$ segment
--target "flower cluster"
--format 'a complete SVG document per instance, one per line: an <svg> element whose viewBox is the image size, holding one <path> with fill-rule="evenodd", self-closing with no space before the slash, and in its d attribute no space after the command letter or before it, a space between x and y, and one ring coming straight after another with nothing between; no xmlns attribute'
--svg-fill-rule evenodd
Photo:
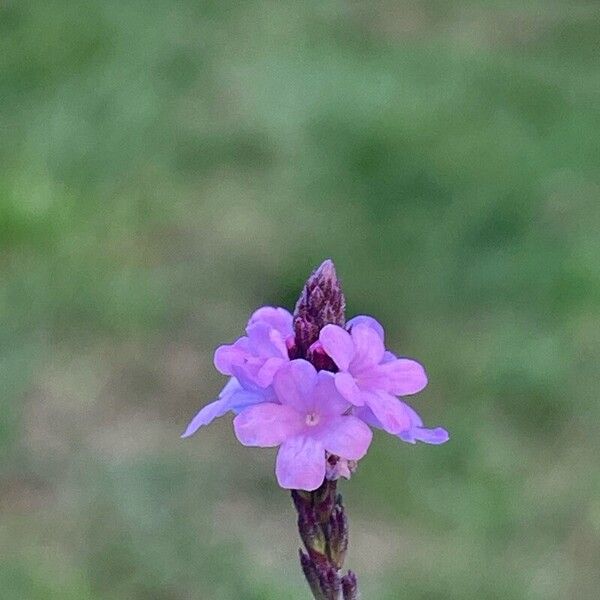
<svg viewBox="0 0 600 600"><path fill-rule="evenodd" d="M408 358L400 358L385 348L384 328L371 316L356 316L344 324L344 297L329 288L337 282L332 262L326 260L308 282L293 315L284 308L264 307L254 312L247 325L245 335L230 345L222 345L215 351L214 362L216 369L230 378L217 399L200 410L182 436L187 437L219 417L231 411L236 415L233 422L236 437L245 446L279 447L276 464L277 479L282 488L312 491L320 487L324 480L350 475L357 461L366 454L372 438L371 427L381 429L408 443L419 441L431 444L441 444L448 440L448 433L442 428L427 429L416 411L398 397L416 394L427 385L427 376L421 364Z"/></svg>

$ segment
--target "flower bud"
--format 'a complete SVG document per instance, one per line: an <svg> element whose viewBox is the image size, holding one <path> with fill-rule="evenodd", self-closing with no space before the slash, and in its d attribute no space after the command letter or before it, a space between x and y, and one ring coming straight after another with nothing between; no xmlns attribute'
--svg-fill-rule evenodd
<svg viewBox="0 0 600 600"><path fill-rule="evenodd" d="M325 594L326 600L339 600L342 592L342 584L341 579L336 569L330 565L323 565L318 571L321 588Z"/></svg>
<svg viewBox="0 0 600 600"><path fill-rule="evenodd" d="M338 569L342 568L345 558L348 546L348 522L342 502L341 494L336 497L336 504L331 514L326 528L327 536L329 543L329 553L332 561Z"/></svg>
<svg viewBox="0 0 600 600"><path fill-rule="evenodd" d="M308 583L314 598L317 600L328 600L322 590L318 571L317 567L310 557L300 549L299 552L300 561L303 572Z"/></svg>
<svg viewBox="0 0 600 600"><path fill-rule="evenodd" d="M320 331L325 325L332 324L343 326L345 322L345 299L332 261L328 259L319 266L307 280L295 308L294 315L295 350L297 358L307 358L309 347L318 340Z"/></svg>
<svg viewBox="0 0 600 600"><path fill-rule="evenodd" d="M347 575L343 576L341 582L342 582L343 598L345 600L360 600L360 595L358 589L357 577L354 572L348 571Z"/></svg>

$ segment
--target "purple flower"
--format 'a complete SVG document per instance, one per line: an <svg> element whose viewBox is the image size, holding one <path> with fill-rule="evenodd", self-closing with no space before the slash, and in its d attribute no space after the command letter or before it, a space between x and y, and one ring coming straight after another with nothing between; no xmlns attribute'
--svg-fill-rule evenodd
<svg viewBox="0 0 600 600"><path fill-rule="evenodd" d="M397 397L418 393L428 384L424 368L417 361L398 357L384 347L384 328L374 318L362 315L345 322L345 298L332 260L325 260L306 281L293 314L282 308L264 307L254 312L246 327L246 334L233 343L216 348L214 359L215 368L230 378L218 398L201 409L188 426L182 437L193 435L198 429L230 411L236 414L233 423L236 437L244 446L279 447L275 471L280 487L292 490L292 498L298 514L298 529L306 551L300 551L301 566L314 597L354 600L359 596L357 579L353 572L341 573L348 544L348 522L341 496L336 492L339 477L349 478L368 449L373 435L370 427L382 429L409 443L442 444L448 440L448 432L442 428L426 428L416 411Z"/></svg>
<svg viewBox="0 0 600 600"><path fill-rule="evenodd" d="M347 323L348 330L335 325L327 325L320 331L319 342L327 354L333 359L339 370L335 375L336 387L342 396L357 407L366 406L370 409L380 425L388 432L394 435L411 428L411 414L395 396L414 394L422 390L428 384L424 368L416 361L404 358L399 358L385 350L383 328L374 318L360 315Z"/></svg>
<svg viewBox="0 0 600 600"><path fill-rule="evenodd" d="M203 407L189 424L182 437L189 437L202 427L231 411L237 415L234 424L238 438L244 445L281 446L277 462L277 476L282 487L312 490L320 485L324 476L334 479L340 476L348 477L368 447L372 435L366 424L386 431L409 443L424 442L438 445L448 440L448 433L442 428L426 429L419 415L407 404L395 397L417 393L427 385L427 378L423 367L417 361L397 357L384 348L384 328L374 318L363 315L351 319L344 328L335 323L343 323L344 299L331 262L326 260L307 282L294 316L283 308L263 307L254 312L247 323L245 335L232 344L220 346L215 352L214 363L217 369L230 378L216 400Z"/></svg>
<svg viewBox="0 0 600 600"><path fill-rule="evenodd" d="M246 328L247 335L238 339L234 344L221 346L215 351L214 362L216 367L221 373L232 376L219 395L218 399L202 408L189 424L182 436L184 438L192 435L201 427L209 424L215 419L231 411L237 414L246 407L258 403L276 401L271 385L274 373L283 364L289 361L286 345L293 335L292 316L285 308L263 307L253 313Z"/></svg>
<svg viewBox="0 0 600 600"><path fill-rule="evenodd" d="M276 474L280 486L288 489L315 490L322 484L326 473L326 452L351 460L358 460L365 455L372 438L372 433L367 425L358 418L347 413L351 406L336 389L334 374L326 371L317 371L307 360L298 359L281 366L274 377L273 386L278 403L266 402L245 408L234 420L234 428L238 441L247 446L273 447L280 446L276 464Z"/></svg>
<svg viewBox="0 0 600 600"><path fill-rule="evenodd" d="M263 307L254 312L250 319L246 328L246 335L238 339L234 344L220 346L215 352L214 363L218 371L226 375L234 376L241 382L247 382L260 388L265 388L271 385L275 373L282 364L289 361L287 344L288 340L293 341L292 315L285 308Z"/></svg>

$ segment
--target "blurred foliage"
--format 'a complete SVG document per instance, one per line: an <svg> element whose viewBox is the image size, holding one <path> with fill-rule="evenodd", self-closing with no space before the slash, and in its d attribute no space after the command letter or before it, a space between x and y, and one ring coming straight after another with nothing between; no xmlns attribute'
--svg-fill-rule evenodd
<svg viewBox="0 0 600 600"><path fill-rule="evenodd" d="M292 306L307 274L326 256L335 259L353 313L375 313L387 327L389 347L426 363L431 386L412 401L431 425L443 424L453 433L451 443L439 448L405 446L379 435L353 481L343 486L352 522L352 546L347 564L359 572L365 598L431 600L503 599L595 600L600 582L600 491L597 366L600 355L600 111L600 8L595 1L341 2L92 1L31 3L7 0L0 5L0 480L0 586L3 600L138 600L307 598L297 563L293 509L272 476L273 453L238 448L226 419L185 444L177 437L191 415L223 385L210 364L213 347L238 335L250 310L266 302Z"/></svg>

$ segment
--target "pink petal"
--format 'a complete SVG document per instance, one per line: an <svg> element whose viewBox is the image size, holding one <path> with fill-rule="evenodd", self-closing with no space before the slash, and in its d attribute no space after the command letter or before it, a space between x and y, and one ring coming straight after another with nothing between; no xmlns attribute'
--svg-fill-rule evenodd
<svg viewBox="0 0 600 600"><path fill-rule="evenodd" d="M248 349L247 347L248 339L244 337L239 339L233 344L219 346L216 350L214 356L214 364L217 370L223 374L228 375L232 375L232 366L242 364L248 354Z"/></svg>
<svg viewBox="0 0 600 600"><path fill-rule="evenodd" d="M233 379L238 381L238 387L246 392L262 396L263 401L277 403L278 402L271 384L266 387L261 387L256 381L256 373L252 373L246 368L232 366L233 375L234 375Z"/></svg>
<svg viewBox="0 0 600 600"><path fill-rule="evenodd" d="M418 393L427 386L427 376L423 366L419 363L413 360L401 358L381 365L378 368L387 375L388 381L386 388L391 394L403 396Z"/></svg>
<svg viewBox="0 0 600 600"><path fill-rule="evenodd" d="M352 340L354 344L355 354L350 369L353 374L357 371L379 364L384 357L385 349L383 342L379 335L371 328L363 324L353 327L351 332Z"/></svg>
<svg viewBox="0 0 600 600"><path fill-rule="evenodd" d="M378 334L382 341L384 341L384 329L382 325L374 318L370 316L366 315L359 315L346 322L346 328L349 332L353 327L360 325L365 325L371 328Z"/></svg>
<svg viewBox="0 0 600 600"><path fill-rule="evenodd" d="M308 361L301 359L297 359L282 365L274 376L273 385L276 395L281 403L292 407L301 412L307 413L313 409L313 398L312 394L317 381L317 371Z"/></svg>
<svg viewBox="0 0 600 600"><path fill-rule="evenodd" d="M291 313L285 309L280 307L274 307L266 306L256 310L250 318L248 325L251 325L257 322L262 322L268 324L271 328L276 330L281 333L284 338L293 333L293 318Z"/></svg>
<svg viewBox="0 0 600 600"><path fill-rule="evenodd" d="M252 359L250 358L241 365L232 364L231 369L232 374L240 383L245 389L251 389L257 391L263 389L257 382L257 378L262 362L258 359Z"/></svg>
<svg viewBox="0 0 600 600"><path fill-rule="evenodd" d="M286 342L286 336L283 335L278 331L274 329L271 329L269 334L270 340L274 348L276 348L281 357L287 359L289 358L288 349Z"/></svg>
<svg viewBox="0 0 600 600"><path fill-rule="evenodd" d="M441 427L433 428L427 428L423 426L423 422L420 416L412 407L405 403L402 403L410 417L411 421L410 428L406 431L402 431L397 436L403 441L414 444L418 441L434 445L442 444L448 441L449 437L448 431Z"/></svg>
<svg viewBox="0 0 600 600"><path fill-rule="evenodd" d="M280 487L287 489L297 489L312 491L318 488L324 480L326 469L325 450L321 443L316 439L304 436L296 436L285 441L280 448L277 456L276 467L276 474Z"/></svg>
<svg viewBox="0 0 600 600"><path fill-rule="evenodd" d="M282 358L287 358L287 348L283 336L276 330L272 328L269 324L261 322L255 322L247 327L246 331L248 338L248 346L253 355L263 358L267 358L275 356Z"/></svg>
<svg viewBox="0 0 600 600"><path fill-rule="evenodd" d="M271 385L275 374L280 367L286 362L285 359L273 357L266 360L262 367L259 370L256 379L257 384L261 387L267 387Z"/></svg>
<svg viewBox="0 0 600 600"><path fill-rule="evenodd" d="M313 397L313 407L314 411L323 416L336 416L341 415L350 408L350 404L340 393L336 387L336 378L333 373L326 371L319 371L317 374L317 382L312 393Z"/></svg>
<svg viewBox="0 0 600 600"><path fill-rule="evenodd" d="M350 373L344 372L335 373L335 384L338 391L346 400L354 405L359 406L363 405L364 403L362 399L360 390L357 385L354 378Z"/></svg>
<svg viewBox="0 0 600 600"><path fill-rule="evenodd" d="M236 416L233 422L236 436L241 443L246 446L272 447L279 445L287 439L298 434L303 426L302 416L290 407L271 403L263 403L249 407Z"/></svg>
<svg viewBox="0 0 600 600"><path fill-rule="evenodd" d="M356 417L349 415L345 416L330 417L316 435L328 452L350 460L357 460L363 457L366 453L372 439L372 433L369 427L362 421Z"/></svg>
<svg viewBox="0 0 600 600"><path fill-rule="evenodd" d="M414 444L418 441L430 444L437 445L445 443L449 438L448 432L443 428L439 427L431 429L423 427L423 422L417 412L405 403L399 401L403 407L410 419L410 426L406 429L395 434L401 440L408 443ZM381 422L376 418L371 409L365 406L355 410L355 415L366 423L376 428L383 429Z"/></svg>
<svg viewBox="0 0 600 600"><path fill-rule="evenodd" d="M401 403L409 416L410 420L410 427L412 428L419 427L423 427L423 422L419 414L407 403L400 400Z"/></svg>
<svg viewBox="0 0 600 600"><path fill-rule="evenodd" d="M405 405L392 395L382 391L375 392L363 392L362 395L366 404L371 410L385 431L394 434L407 430L411 424L410 414L405 409Z"/></svg>
<svg viewBox="0 0 600 600"><path fill-rule="evenodd" d="M334 361L340 370L347 371L350 363L354 355L354 345L350 334L341 327L332 324L324 326L320 333L319 339L326 352Z"/></svg>

